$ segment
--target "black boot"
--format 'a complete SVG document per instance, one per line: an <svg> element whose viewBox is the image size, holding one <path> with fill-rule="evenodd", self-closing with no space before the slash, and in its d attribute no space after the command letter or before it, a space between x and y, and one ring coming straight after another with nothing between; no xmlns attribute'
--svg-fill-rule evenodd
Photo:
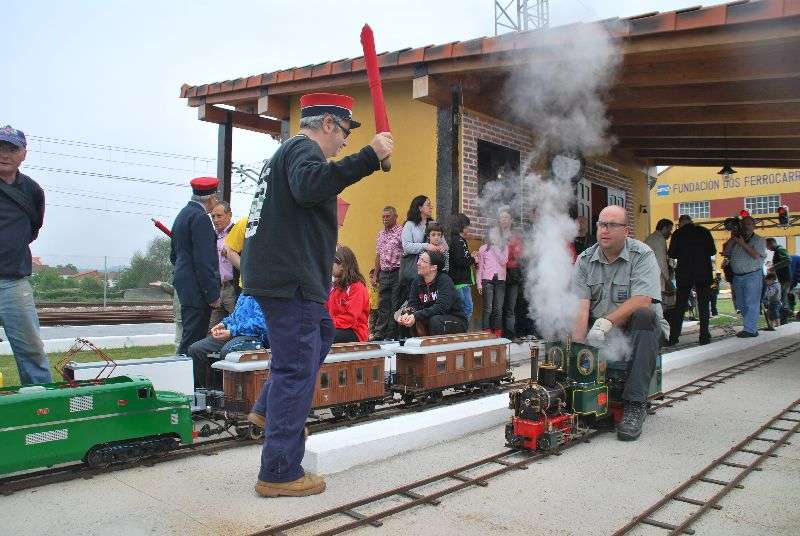
<svg viewBox="0 0 800 536"><path fill-rule="evenodd" d="M645 402L632 402L626 401L624 404L624 411L623 418L618 425L617 430L618 439L625 441L632 441L638 439L642 430L642 426L647 414Z"/></svg>

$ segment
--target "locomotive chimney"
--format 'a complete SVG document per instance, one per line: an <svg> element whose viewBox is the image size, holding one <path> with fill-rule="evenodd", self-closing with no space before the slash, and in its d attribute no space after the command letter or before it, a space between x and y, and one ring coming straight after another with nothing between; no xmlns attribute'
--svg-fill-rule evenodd
<svg viewBox="0 0 800 536"><path fill-rule="evenodd" d="M538 377L539 357L539 348L538 343L533 343L530 348L531 372L529 383L530 384L537 381Z"/></svg>

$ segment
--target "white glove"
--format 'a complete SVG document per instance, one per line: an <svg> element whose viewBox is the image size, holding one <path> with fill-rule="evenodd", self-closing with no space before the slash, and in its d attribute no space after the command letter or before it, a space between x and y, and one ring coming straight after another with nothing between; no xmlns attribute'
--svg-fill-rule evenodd
<svg viewBox="0 0 800 536"><path fill-rule="evenodd" d="M604 343L607 335L613 327L613 323L605 318L598 318L589 331L587 338L587 342L592 345L596 345Z"/></svg>

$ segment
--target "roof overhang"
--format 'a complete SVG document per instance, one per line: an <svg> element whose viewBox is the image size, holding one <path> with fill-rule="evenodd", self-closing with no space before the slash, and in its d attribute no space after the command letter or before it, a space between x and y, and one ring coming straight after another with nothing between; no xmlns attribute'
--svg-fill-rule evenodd
<svg viewBox="0 0 800 536"><path fill-rule="evenodd" d="M682 165L717 166L725 162L735 167L800 167L800 0L763 0L645 15L624 20L615 19L591 24L604 26L621 45L623 62L608 99L608 114L619 151L648 165ZM542 32L530 31L380 54L379 61L384 82L413 81L413 98L435 105L450 105L453 87L460 87L464 106L496 117L510 118L497 97L509 75L520 65L558 60L551 46L542 49ZM222 118L214 105L229 105L251 129L276 134L280 122L258 122L246 115L284 120L289 116L288 96L318 90L364 85L367 81L362 58L335 61L201 86L183 86L181 93L190 106L198 106L205 117ZM586 27L581 23L546 30L548 44L562 38L566 44Z"/></svg>

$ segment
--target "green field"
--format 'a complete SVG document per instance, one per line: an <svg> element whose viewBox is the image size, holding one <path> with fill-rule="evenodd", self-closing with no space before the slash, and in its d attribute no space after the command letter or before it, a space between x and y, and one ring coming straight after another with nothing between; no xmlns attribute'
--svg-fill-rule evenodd
<svg viewBox="0 0 800 536"><path fill-rule="evenodd" d="M172 343L167 345L121 348L104 350L107 355L115 360L148 358L175 354L175 347ZM15 361L12 355L1 355L0 360L0 372L2 372L4 385L17 385L20 381ZM78 362L84 362L101 361L100 357L92 351L83 351L73 356L72 360ZM49 353L51 372L55 381L60 381L61 377L55 369L56 364L61 360L63 353Z"/></svg>

